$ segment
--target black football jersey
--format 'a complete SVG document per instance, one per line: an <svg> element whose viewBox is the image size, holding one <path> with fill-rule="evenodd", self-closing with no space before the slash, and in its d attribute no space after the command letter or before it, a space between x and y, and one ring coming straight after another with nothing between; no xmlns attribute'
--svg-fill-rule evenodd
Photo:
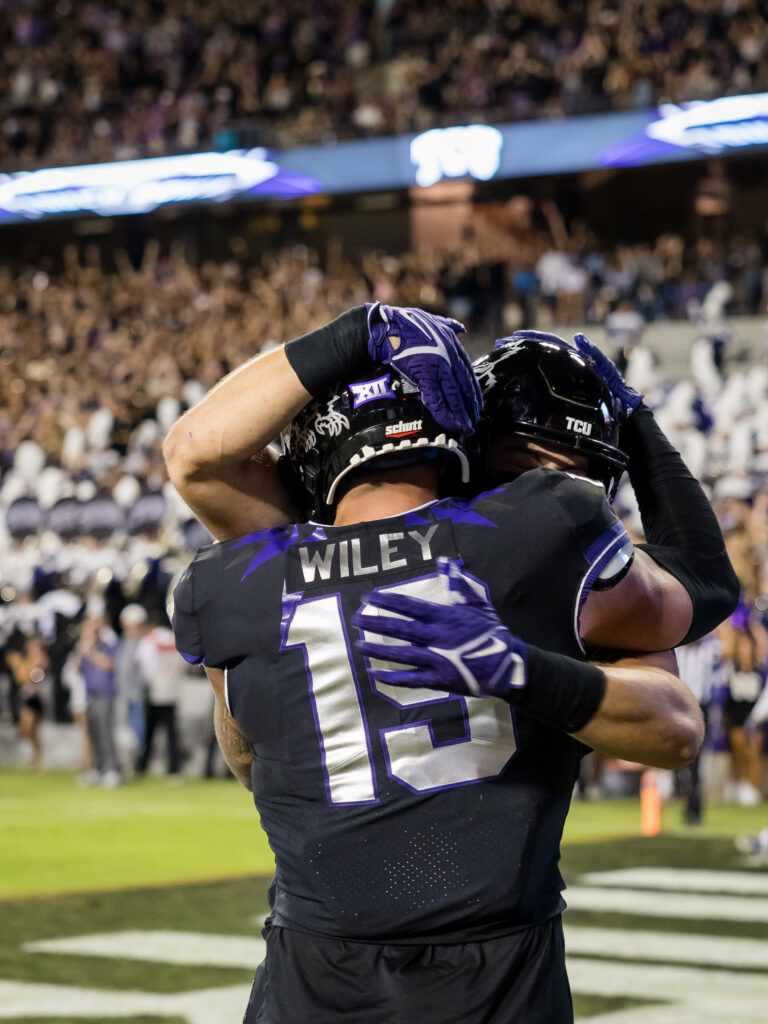
<svg viewBox="0 0 768 1024"><path fill-rule="evenodd" d="M175 589L174 629L178 648L187 660L225 669L228 708L254 750L252 785L255 803L276 858L273 922L312 932L381 941L469 940L512 931L547 919L562 909L559 842L584 746L496 698L472 698L371 682L367 661L354 646L361 632L350 623L365 593L380 587L433 600L445 599L435 562L440 555L457 559L493 603L507 627L530 643L579 658L578 612L593 583L631 549L626 533L606 502L602 485L554 471L537 469L496 490L470 500L444 499L381 521L338 527L309 523L276 528L207 547L198 553Z"/></svg>

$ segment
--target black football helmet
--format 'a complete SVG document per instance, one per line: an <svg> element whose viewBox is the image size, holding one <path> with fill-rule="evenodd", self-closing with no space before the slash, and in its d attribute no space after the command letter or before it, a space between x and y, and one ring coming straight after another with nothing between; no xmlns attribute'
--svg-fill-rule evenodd
<svg viewBox="0 0 768 1024"><path fill-rule="evenodd" d="M310 518L329 521L342 490L341 485L376 460L376 470L439 459L462 485L469 480L469 461L462 438L437 424L423 405L418 388L391 367L378 366L364 377L358 376L348 383L338 383L329 393L312 400L282 432L280 468L283 479L299 509Z"/></svg>
<svg viewBox="0 0 768 1024"><path fill-rule="evenodd" d="M619 427L612 393L577 351L565 343L513 336L496 343L500 347L475 361L473 365L484 396L484 411L478 435L480 462L487 465L488 438L492 435L499 434L531 440L560 452L587 457L587 475L604 483L609 500L614 498L621 477L627 466L627 458L618 446Z"/></svg>

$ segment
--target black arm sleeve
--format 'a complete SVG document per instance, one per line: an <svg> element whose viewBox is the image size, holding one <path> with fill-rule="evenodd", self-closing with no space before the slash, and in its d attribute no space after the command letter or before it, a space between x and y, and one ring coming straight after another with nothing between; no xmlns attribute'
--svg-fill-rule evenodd
<svg viewBox="0 0 768 1024"><path fill-rule="evenodd" d="M636 495L647 543L639 546L656 562L681 582L690 595L693 607L693 617L690 629L682 643L689 643L705 635L731 614L739 600L740 585L727 554L723 537L713 510L701 487L659 427L650 409L642 403L621 429L620 444L629 457L629 476Z"/></svg>
<svg viewBox="0 0 768 1024"><path fill-rule="evenodd" d="M527 685L519 689L510 689L507 700L529 714L567 733L578 732L588 724L597 713L604 697L607 683L604 672L596 666L578 661L570 657L543 650L532 645L526 645Z"/></svg>
<svg viewBox="0 0 768 1024"><path fill-rule="evenodd" d="M368 351L368 333L367 312L365 304L350 309L326 325L288 342L285 347L286 357L305 389L314 397L322 394L339 381L345 381L373 363Z"/></svg>

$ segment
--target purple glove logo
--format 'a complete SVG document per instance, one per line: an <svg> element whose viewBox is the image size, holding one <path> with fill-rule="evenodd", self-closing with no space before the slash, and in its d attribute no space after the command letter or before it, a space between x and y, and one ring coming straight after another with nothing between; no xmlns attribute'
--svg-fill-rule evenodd
<svg viewBox="0 0 768 1024"><path fill-rule="evenodd" d="M444 428L458 434L471 434L479 417L482 406L482 396L467 355L458 339L465 327L457 321L413 308L396 307L374 303L368 304L369 353L375 361L396 367L400 374L418 388L423 403L434 419Z"/></svg>
<svg viewBox="0 0 768 1024"><path fill-rule="evenodd" d="M360 641L357 647L370 657L409 667L400 670L371 666L370 672L376 682L417 688L424 687L446 691L463 696L508 698L510 691L526 686L526 644L504 627L485 595L479 592L473 580L462 572L458 563L440 557L437 570L447 583L450 602L438 603L387 590L377 590L368 595L353 622L369 634L400 641L396 645L369 640ZM388 615L370 614L369 608L384 610Z"/></svg>

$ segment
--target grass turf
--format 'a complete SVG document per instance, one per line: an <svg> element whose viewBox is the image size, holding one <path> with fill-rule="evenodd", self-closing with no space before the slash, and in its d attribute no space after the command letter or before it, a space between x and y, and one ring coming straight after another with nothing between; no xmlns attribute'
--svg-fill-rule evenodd
<svg viewBox="0 0 768 1024"><path fill-rule="evenodd" d="M170 1017L166 1016L160 1017L142 1015L136 1016L119 1018L109 1017L109 1024L187 1024L186 1018L180 1017ZM54 1018L50 1017L37 1017L33 1024L94 1024L92 1017L86 1023L82 1017L71 1017L63 1018L58 1016ZM30 1017L23 1018L2 1018L4 1024L30 1024Z"/></svg>
<svg viewBox="0 0 768 1024"><path fill-rule="evenodd" d="M162 993L250 983L251 969L162 964L88 956L29 953L23 943L43 938L134 929L177 929L228 935L258 935L258 916L266 912L266 892L273 861L248 794L231 781L193 781L176 788L159 779L148 779L115 791L79 790L72 775L51 773L35 776L16 771L0 773L0 920L0 979ZM683 828L678 805L667 805L661 837L640 838L638 800L613 800L595 803L575 803L569 816L563 853L563 876L573 885L583 872L651 865L728 870L745 866L731 839L738 832L755 832L765 824L765 810L724 807L708 808L703 826ZM755 923L676 920L674 930L768 939L768 927ZM570 922L620 928L664 928L660 919L572 911ZM638 1000L575 995L578 1020L638 1004ZM130 1017L130 1024L160 1024L160 1018ZM87 1024L82 1018L57 1019L58 1024ZM164 1017L163 1024L181 1024L180 1020Z"/></svg>
<svg viewBox="0 0 768 1024"><path fill-rule="evenodd" d="M115 790L78 789L72 773L29 774L9 771L0 773L0 897L42 895L65 891L94 890L175 883L271 872L274 862L249 794L234 782L221 780L187 782L172 787L163 779L148 778Z"/></svg>
<svg viewBox="0 0 768 1024"><path fill-rule="evenodd" d="M0 903L0 911L4 924L0 945L0 978L45 984L79 985L95 989L174 993L209 987L251 983L252 970L161 964L89 956L30 953L23 948L25 942L62 935L129 929L185 929L207 931L216 934L258 934L256 915L266 910L266 878L253 878L149 890L64 895L42 900L13 900ZM637 999L576 995L575 1002L579 1019L639 1004ZM59 1024L93 1024L93 1018L72 1018ZM153 1018L130 1018L130 1024L156 1024ZM175 1020L163 1018L164 1024L176 1024ZM33 1024L48 1024L38 1019Z"/></svg>
<svg viewBox="0 0 768 1024"><path fill-rule="evenodd" d="M73 774L52 772L34 775L20 771L4 771L0 773L0 898L173 884L272 873L273 859L248 792L230 780L191 780L174 787L163 779L147 778L115 790L78 789ZM574 802L565 829L565 845L640 836L639 802L635 799ZM706 810L702 826L682 826L679 805L672 803L664 807L664 835L731 838L739 832L756 832L767 823L763 808L713 807Z"/></svg>

